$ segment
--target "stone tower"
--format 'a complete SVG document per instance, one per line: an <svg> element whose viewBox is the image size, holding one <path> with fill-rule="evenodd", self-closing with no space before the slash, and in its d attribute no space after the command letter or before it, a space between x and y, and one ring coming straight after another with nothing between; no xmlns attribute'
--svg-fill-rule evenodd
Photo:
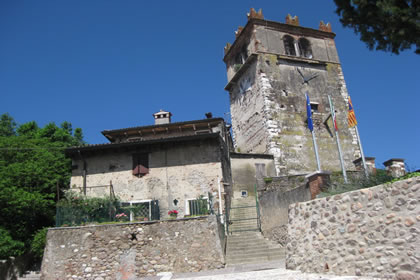
<svg viewBox="0 0 420 280"><path fill-rule="evenodd" d="M355 131L347 125L347 103L348 95L334 40L335 35L331 30L330 24L320 23L318 30L299 26L298 17L286 16L286 23L282 23L265 20L261 10L257 12L251 8L245 27L239 27L235 33L236 37L234 43L226 45L224 59L227 69L228 83L225 88L229 93L233 134L236 150L245 153L262 153L274 155L277 175L288 175L312 172L316 170L316 162L311 133L307 127L307 120L305 92L309 94L313 116L314 129L318 144L318 148L322 171L340 171L340 165L333 124L332 125L328 95L331 96L335 108L339 134L345 165L348 170L354 170L353 160L360 157Z"/></svg>

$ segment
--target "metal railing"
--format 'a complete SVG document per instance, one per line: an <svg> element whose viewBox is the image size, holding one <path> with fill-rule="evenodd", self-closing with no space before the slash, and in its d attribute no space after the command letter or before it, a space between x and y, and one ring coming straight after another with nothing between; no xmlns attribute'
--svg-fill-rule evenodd
<svg viewBox="0 0 420 280"><path fill-rule="evenodd" d="M257 219L257 225L260 232L261 232L261 220L259 204L257 188L257 184L255 184L255 193L256 203Z"/></svg>

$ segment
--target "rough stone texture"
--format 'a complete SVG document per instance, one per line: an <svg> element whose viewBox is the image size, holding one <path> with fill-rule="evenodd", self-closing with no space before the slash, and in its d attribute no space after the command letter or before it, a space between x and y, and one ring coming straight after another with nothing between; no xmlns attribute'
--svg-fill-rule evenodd
<svg viewBox="0 0 420 280"><path fill-rule="evenodd" d="M275 171L273 158L267 157L267 155L239 154L235 153L231 153L231 164L233 184L233 197L241 197L241 190L247 190L249 195L255 196L255 189L257 170L258 164L261 168L262 178L268 176L275 176Z"/></svg>
<svg viewBox="0 0 420 280"><path fill-rule="evenodd" d="M369 173L369 174L376 175L377 171L376 173L375 157L365 157L365 161L367 169ZM357 171L362 171L364 170L362 158L361 157L353 161L353 162L355 165Z"/></svg>
<svg viewBox="0 0 420 280"><path fill-rule="evenodd" d="M311 199L311 194L310 189L304 176L288 176L290 177L274 178L272 182L266 184L266 188L258 190L259 201L261 217L261 226L264 237L265 237L278 243L283 246L286 246L288 215L288 211L289 205L298 202L307 201Z"/></svg>
<svg viewBox="0 0 420 280"><path fill-rule="evenodd" d="M387 174L391 176L396 178L402 176L406 174L406 170L405 166L404 159L392 159L388 160L383 163L387 172Z"/></svg>
<svg viewBox="0 0 420 280"><path fill-rule="evenodd" d="M46 248L42 265L42 279L46 280L53 279L102 279L106 280L115 279L135 279L139 277L155 275L160 272L168 271L177 272L190 272L220 268L224 267L224 259L218 235L217 225L215 215L204 218L196 218L159 222L68 228L55 228L48 231Z"/></svg>
<svg viewBox="0 0 420 280"><path fill-rule="evenodd" d="M325 188L330 184L330 173L316 172L306 176L311 194L311 199L313 199Z"/></svg>
<svg viewBox="0 0 420 280"><path fill-rule="evenodd" d="M188 212L188 199L195 199L202 195L207 198L209 192L214 196L215 202L219 202L218 181L224 177L227 183L231 179L226 174L230 174L229 164L225 152L226 148L221 152L220 141L209 139L192 142L153 145L142 149L149 152L149 173L141 177L133 176L132 171L132 156L136 151L117 150L85 155L84 159L87 163L87 195L94 197L109 195L109 188L89 188L95 186L109 186L111 180L115 194L124 201L153 200L158 200L161 211L161 217L166 218L168 210L178 210L180 218ZM71 179L71 189L78 192L82 190L83 184L82 159L73 158L73 164L79 167L73 171ZM223 185L221 185L221 193L225 192ZM178 200L176 206L174 200Z"/></svg>
<svg viewBox="0 0 420 280"><path fill-rule="evenodd" d="M330 112L327 94L330 94L336 111L337 123L340 129L340 141L346 168L354 170L353 160L360 156L354 129L347 126L347 103L348 95L341 67L335 47L333 36L329 33L271 22L249 22L224 59L227 65L229 83L226 88L230 94L232 125L235 147L242 152L259 153L266 153L274 155L275 164L277 175L297 174L317 170L311 135L306 123L306 106L305 91L309 94L311 102L318 103L318 112L314 112L314 129L317 139L322 170L339 171L340 164L331 120L327 121ZM304 37L310 42L313 56L309 58L285 55L283 36L287 34L293 36L295 40ZM297 68L308 78L317 76L305 84ZM237 55L247 57L246 61L238 62ZM239 65L243 63L242 67L236 73L233 69Z"/></svg>
<svg viewBox="0 0 420 280"><path fill-rule="evenodd" d="M255 271L227 273L223 274L200 276L192 276L179 278L177 277L171 279L184 280L189 280L193 279L198 280L265 280L269 279L282 280L380 280L379 278L365 277L354 276L352 277L344 276L340 276L320 274L314 274L302 273L298 271L287 270L282 268L272 269L257 269L253 270ZM414 279L412 278L398 278L401 279Z"/></svg>
<svg viewBox="0 0 420 280"><path fill-rule="evenodd" d="M420 226L420 210L418 204L420 197L420 176L406 180L328 197L291 205L289 209L289 217L286 268L319 273L328 272L341 275L358 275L402 279L413 279L420 276L420 244L419 240Z"/></svg>

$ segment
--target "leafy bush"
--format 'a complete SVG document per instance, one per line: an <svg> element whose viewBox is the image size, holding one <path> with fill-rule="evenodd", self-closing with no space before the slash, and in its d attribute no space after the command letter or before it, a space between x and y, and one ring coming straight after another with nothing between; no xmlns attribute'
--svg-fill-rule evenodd
<svg viewBox="0 0 420 280"><path fill-rule="evenodd" d="M114 221L117 213L127 212L121 207L121 203L118 198L104 197L96 197L90 198L70 191L65 194L64 198L57 203L57 208L56 225L59 226L65 225L72 226L81 225L94 222L98 223Z"/></svg>
<svg viewBox="0 0 420 280"><path fill-rule="evenodd" d="M352 176L350 174L349 179L347 184L345 183L341 173L338 172L331 174L331 182L327 189L323 191L319 196L322 197L334 195L360 189L367 188L379 185L386 183L392 183L414 177L420 176L420 172L412 172L398 178L394 178L386 173L386 171L381 169L377 169L376 175L371 175L367 178L359 175L359 173Z"/></svg>
<svg viewBox="0 0 420 280"><path fill-rule="evenodd" d="M42 259L46 242L46 237L48 229L49 228L45 228L38 230L34 235L33 242L32 240L31 247L31 252L36 256L34 257L40 258Z"/></svg>
<svg viewBox="0 0 420 280"><path fill-rule="evenodd" d="M0 227L0 259L5 259L9 257L10 256L18 256L24 253L25 249L24 243L20 241L14 240L10 234L6 229Z"/></svg>
<svg viewBox="0 0 420 280"><path fill-rule="evenodd" d="M330 184L327 189L322 192L319 196L322 197L334 195L347 192L356 190L371 187L389 182L394 178L387 174L385 170L377 169L376 175L370 175L367 179L363 174L359 172L352 174L349 171L348 176L348 183L345 183L341 172L335 172L331 174L330 179Z"/></svg>

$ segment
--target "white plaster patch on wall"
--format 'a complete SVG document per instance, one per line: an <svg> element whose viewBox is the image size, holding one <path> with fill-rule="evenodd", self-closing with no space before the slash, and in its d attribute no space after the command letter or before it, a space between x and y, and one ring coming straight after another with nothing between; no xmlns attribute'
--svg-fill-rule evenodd
<svg viewBox="0 0 420 280"><path fill-rule="evenodd" d="M223 178L221 162L204 163L164 167L155 167L149 169L149 174L142 177L137 177L133 175L131 170L101 172L96 165L95 174L88 174L87 179L87 195L91 197L99 197L109 195L109 186L111 180L115 195L123 201L143 200L148 199L159 200L159 205L161 209L161 214L165 217L167 212L166 209L174 209L178 210L180 216L184 215L185 211L184 207L185 193L187 193L189 198L197 198L201 195L207 196L209 192L214 192L217 188L217 178ZM83 190L83 176L72 176L71 181L71 189L79 193ZM131 155L120 156L121 164L126 165L131 165ZM102 161L106 162L108 156L98 156ZM175 198L179 201L176 207L171 203ZM89 187L102 185L105 187L97 188L91 188ZM218 193L214 198L218 201ZM91 161L96 162L98 158Z"/></svg>
<svg viewBox="0 0 420 280"><path fill-rule="evenodd" d="M251 89L248 87L246 91L241 94L238 85L233 89L230 96L231 100L231 112L234 143L235 149L240 152L263 153L267 152L266 141L266 132L263 113L264 109L263 94L259 89L259 78L255 78L256 68L256 62L247 71L244 75L244 78L251 77L252 85Z"/></svg>

